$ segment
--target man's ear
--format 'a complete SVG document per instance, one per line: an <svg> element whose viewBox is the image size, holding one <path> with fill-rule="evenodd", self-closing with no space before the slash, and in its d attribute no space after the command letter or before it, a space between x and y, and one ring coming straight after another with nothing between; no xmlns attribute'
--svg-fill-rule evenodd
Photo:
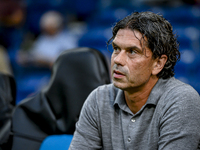
<svg viewBox="0 0 200 150"><path fill-rule="evenodd" d="M155 61L153 65L152 74L153 75L157 75L160 71L161 73L161 71L163 68L168 58L166 55L163 55L159 58L155 59Z"/></svg>

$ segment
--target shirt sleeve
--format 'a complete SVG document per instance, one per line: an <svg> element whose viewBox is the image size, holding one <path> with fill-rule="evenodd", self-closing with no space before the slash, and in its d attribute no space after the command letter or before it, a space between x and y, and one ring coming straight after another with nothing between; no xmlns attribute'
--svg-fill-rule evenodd
<svg viewBox="0 0 200 150"><path fill-rule="evenodd" d="M94 90L88 97L85 102L82 108L80 116L78 121L76 124L76 128L69 150L81 150L79 149L88 150L95 150L100 149L102 148L101 139L99 131L99 123L98 108L96 100L96 95Z"/></svg>
<svg viewBox="0 0 200 150"><path fill-rule="evenodd" d="M190 88L186 88L182 87L184 88L179 89L179 91L174 91L169 94L170 95L174 95L165 99L168 101L164 109L160 123L160 133L158 145L159 146L158 150L167 150L171 149L182 150L196 150L199 148L200 136L200 98L197 92Z"/></svg>

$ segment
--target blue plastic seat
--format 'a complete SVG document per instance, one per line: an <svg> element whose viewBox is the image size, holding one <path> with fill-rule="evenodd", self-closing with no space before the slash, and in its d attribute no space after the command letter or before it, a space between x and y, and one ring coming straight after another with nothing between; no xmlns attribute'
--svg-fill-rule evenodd
<svg viewBox="0 0 200 150"><path fill-rule="evenodd" d="M73 137L73 135L70 135L65 134L61 135L51 135L45 138L41 145L41 146L39 150L66 150L68 149L70 144Z"/></svg>

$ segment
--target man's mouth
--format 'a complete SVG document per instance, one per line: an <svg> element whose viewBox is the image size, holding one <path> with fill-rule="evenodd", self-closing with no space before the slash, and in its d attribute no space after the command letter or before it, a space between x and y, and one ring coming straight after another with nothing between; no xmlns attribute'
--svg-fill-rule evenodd
<svg viewBox="0 0 200 150"><path fill-rule="evenodd" d="M113 73L113 77L116 78L121 78L125 76L122 72L114 70Z"/></svg>

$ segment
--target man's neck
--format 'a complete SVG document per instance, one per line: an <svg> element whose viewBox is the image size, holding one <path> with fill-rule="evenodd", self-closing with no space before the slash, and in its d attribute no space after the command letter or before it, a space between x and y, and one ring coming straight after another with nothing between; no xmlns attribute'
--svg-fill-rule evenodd
<svg viewBox="0 0 200 150"><path fill-rule="evenodd" d="M144 85L141 89L136 91L136 93L134 90L130 92L131 91L124 91L125 97L126 102L129 108L134 114L138 112L146 102L151 92L151 91L156 83L157 83L158 79L159 78L153 78L155 79L150 79L148 83Z"/></svg>

